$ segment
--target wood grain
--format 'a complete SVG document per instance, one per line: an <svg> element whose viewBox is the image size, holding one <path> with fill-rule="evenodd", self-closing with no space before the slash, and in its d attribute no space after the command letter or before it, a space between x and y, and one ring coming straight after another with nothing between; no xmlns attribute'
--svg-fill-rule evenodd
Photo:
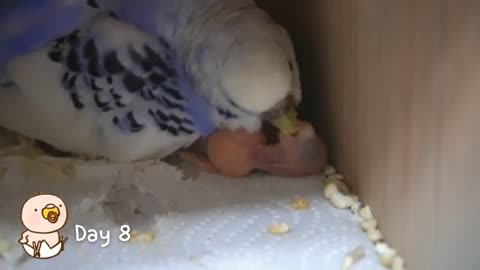
<svg viewBox="0 0 480 270"><path fill-rule="evenodd" d="M349 183L380 219L381 228L387 238L407 259L410 269L421 270L480 269L480 253L480 167L480 15L480 1L414 0L401 1L367 0L358 1L336 0L284 1L264 0L259 2L290 30L296 46L302 71L306 113L326 138L332 154L332 161L347 178Z"/></svg>

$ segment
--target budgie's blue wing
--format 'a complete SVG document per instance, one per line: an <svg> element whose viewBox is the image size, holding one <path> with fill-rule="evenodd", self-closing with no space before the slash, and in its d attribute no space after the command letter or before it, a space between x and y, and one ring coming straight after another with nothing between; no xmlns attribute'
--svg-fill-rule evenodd
<svg viewBox="0 0 480 270"><path fill-rule="evenodd" d="M60 148L75 152L100 154L115 159L136 159L152 153L158 153L163 156L191 143L199 136L197 120L208 119L209 109L207 102L201 102L202 98L196 95L193 86L185 76L176 61L175 50L159 36L149 35L130 25L105 15L101 14L85 25L67 35L56 39L51 46L14 60L9 69L9 74L14 80L22 94L36 111L36 115L46 125L42 131L29 127L10 128L43 140ZM68 134L57 134L53 132L61 127L68 130ZM15 121L11 126L18 125L22 121ZM0 122L9 122L6 118Z"/></svg>
<svg viewBox="0 0 480 270"><path fill-rule="evenodd" d="M159 1L141 0L137 1L125 0L51 0L47 1L41 0L5 0L0 2L0 25L2 29L0 33L0 72L4 71L5 66L11 59L39 48L56 38L66 34L85 22L95 14L102 11L109 11L115 13L120 18L139 27L143 30L152 34L157 34L157 30L155 26L156 19L160 5L172 5L164 1Z"/></svg>
<svg viewBox="0 0 480 270"><path fill-rule="evenodd" d="M83 1L77 1L55 0L48 1L30 0L10 0L2 1L0 8L0 23L2 30L0 36L0 72L4 70L5 65L12 59L45 45L56 37L66 34L79 25L87 20L91 15L97 11L93 9Z"/></svg>

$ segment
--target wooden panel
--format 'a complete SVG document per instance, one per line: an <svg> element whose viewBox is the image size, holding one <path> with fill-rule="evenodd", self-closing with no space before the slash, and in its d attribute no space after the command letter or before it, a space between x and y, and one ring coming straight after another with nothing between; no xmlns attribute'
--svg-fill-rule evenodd
<svg viewBox="0 0 480 270"><path fill-rule="evenodd" d="M480 269L480 198L480 121L480 15L480 1L418 0L400 1L369 0L355 1L340 0L282 1L259 1L291 30L302 67L307 112L327 139L331 149L333 162L347 177L350 184L365 202L371 205L380 220L382 229L388 241L398 248L407 258L410 269L426 270Z"/></svg>

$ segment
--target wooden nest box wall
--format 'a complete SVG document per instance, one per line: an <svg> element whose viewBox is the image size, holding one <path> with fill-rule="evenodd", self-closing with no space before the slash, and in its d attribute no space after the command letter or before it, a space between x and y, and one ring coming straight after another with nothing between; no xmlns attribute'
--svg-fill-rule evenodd
<svg viewBox="0 0 480 270"><path fill-rule="evenodd" d="M329 144L332 162L346 177L348 183L360 196L361 200L370 205L380 220L380 225L388 241L405 255L409 269L457 269L474 270L480 266L479 246L480 240L480 178L480 52L480 1L438 1L325 0L287 1L258 0L259 4L267 10L290 31L295 44L301 69L304 92L304 112L316 125Z"/></svg>

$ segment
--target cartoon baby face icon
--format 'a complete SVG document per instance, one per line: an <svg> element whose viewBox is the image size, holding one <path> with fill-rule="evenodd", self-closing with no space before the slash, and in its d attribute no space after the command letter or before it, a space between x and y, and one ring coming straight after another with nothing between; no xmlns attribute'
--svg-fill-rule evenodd
<svg viewBox="0 0 480 270"><path fill-rule="evenodd" d="M31 197L23 205L21 215L21 221L26 229L22 234L19 242L23 247L26 253L32 257L42 259L46 259L54 257L64 250L64 245L68 238L59 235L59 230L64 227L68 219L67 208L64 201L60 198L54 195L46 194L42 194Z"/></svg>

